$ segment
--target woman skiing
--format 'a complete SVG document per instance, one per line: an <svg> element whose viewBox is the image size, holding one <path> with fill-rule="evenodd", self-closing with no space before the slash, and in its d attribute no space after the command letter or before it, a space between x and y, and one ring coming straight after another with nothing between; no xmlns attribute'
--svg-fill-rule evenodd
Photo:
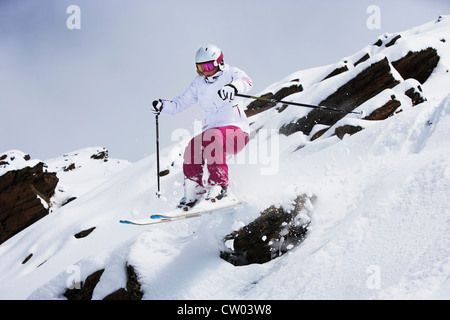
<svg viewBox="0 0 450 320"><path fill-rule="evenodd" d="M179 207L194 207L205 194L207 199L214 199L219 200L227 196L229 183L228 176L228 168L226 161L226 154L236 154L244 148L248 141L249 126L247 117L235 98L236 93L245 93L251 89L253 83L243 70L225 64L222 51L216 45L208 44L198 49L195 58L196 67L198 75L192 82L183 94L171 100L159 99L152 102L152 113L157 114L163 113L175 114L183 111L198 102L200 106L204 111L205 115L202 133L194 137L189 143L185 150L183 167L184 177L184 196L180 202ZM205 163L209 174L205 182L203 176Z"/></svg>

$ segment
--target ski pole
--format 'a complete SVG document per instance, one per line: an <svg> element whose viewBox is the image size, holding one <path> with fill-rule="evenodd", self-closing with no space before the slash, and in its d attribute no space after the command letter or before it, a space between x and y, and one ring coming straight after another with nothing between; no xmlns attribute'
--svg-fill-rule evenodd
<svg viewBox="0 0 450 320"><path fill-rule="evenodd" d="M159 116L157 115L155 116L156 124L156 147L157 165L157 184L158 188L157 195L159 199L161 194L160 189L160 165L159 146Z"/></svg>
<svg viewBox="0 0 450 320"><path fill-rule="evenodd" d="M363 111L359 112L351 111L347 111L333 108L321 106L307 104L292 102L285 101L273 99L259 97L241 94L236 93L235 95L239 97L247 98L275 103L280 103L297 106L314 108L324 110L332 111L350 114L348 113L356 114L360 115L362 117L364 113Z"/></svg>

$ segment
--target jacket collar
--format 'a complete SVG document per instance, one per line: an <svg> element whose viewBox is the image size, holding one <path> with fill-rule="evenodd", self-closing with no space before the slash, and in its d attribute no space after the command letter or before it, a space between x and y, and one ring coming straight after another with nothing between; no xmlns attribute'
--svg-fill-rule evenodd
<svg viewBox="0 0 450 320"><path fill-rule="evenodd" d="M218 71L218 72L213 75L214 76L208 77L203 77L205 78L205 82L208 83L214 83L223 73L223 71Z"/></svg>
<svg viewBox="0 0 450 320"><path fill-rule="evenodd" d="M205 82L208 83L213 83L222 75L224 70L228 68L228 66L229 65L225 64L224 68L213 75L214 76L208 77L203 77L205 78Z"/></svg>

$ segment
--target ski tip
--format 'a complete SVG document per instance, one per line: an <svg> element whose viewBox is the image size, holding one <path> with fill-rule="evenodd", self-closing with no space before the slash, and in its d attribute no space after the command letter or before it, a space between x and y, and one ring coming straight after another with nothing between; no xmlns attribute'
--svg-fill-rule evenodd
<svg viewBox="0 0 450 320"><path fill-rule="evenodd" d="M120 220L119 223L126 224L134 224L132 222L125 220Z"/></svg>
<svg viewBox="0 0 450 320"><path fill-rule="evenodd" d="M162 215L161 215L155 214L157 215L151 215L150 218L153 219L170 219L170 217Z"/></svg>

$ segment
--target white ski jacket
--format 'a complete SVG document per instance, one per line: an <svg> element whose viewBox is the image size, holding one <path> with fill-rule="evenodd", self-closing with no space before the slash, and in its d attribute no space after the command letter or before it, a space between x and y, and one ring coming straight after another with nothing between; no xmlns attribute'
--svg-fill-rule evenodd
<svg viewBox="0 0 450 320"><path fill-rule="evenodd" d="M241 128L244 132L249 133L249 125L248 120L244 112L239 105L240 98L236 97L231 102L228 99L224 101L219 97L218 92L222 87L228 84L232 84L237 89L238 93L246 93L251 89L252 83L246 73L235 67L231 67L226 64L224 70L218 72L213 76L208 78L200 75L195 78L183 94L171 100L162 100L163 104L162 113L175 114L185 110L198 102L200 106L205 112L205 117L203 125L203 131L212 128L232 125Z"/></svg>

